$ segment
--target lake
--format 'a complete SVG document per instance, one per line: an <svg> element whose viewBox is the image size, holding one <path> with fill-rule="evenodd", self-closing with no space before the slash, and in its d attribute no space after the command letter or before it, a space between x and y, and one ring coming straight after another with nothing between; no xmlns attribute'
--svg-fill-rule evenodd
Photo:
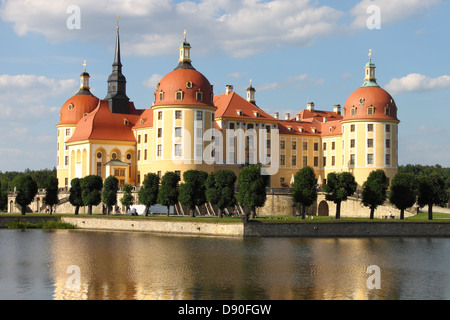
<svg viewBox="0 0 450 320"><path fill-rule="evenodd" d="M359 300L374 299L424 299L445 300L450 299L450 238L224 238L185 236L172 236L143 233L70 230L15 230L1 229L0 234L0 299L36 299L40 300L63 299L131 299L194 300L239 299L284 300L317 299L355 299Z"/></svg>

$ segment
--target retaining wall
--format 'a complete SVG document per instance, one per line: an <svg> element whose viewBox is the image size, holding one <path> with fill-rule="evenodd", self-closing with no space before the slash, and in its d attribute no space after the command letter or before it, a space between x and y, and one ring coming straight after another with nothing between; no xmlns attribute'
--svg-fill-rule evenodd
<svg viewBox="0 0 450 320"><path fill-rule="evenodd" d="M263 223L259 222L235 223L183 222L172 221L128 219L77 218L79 217L61 217L62 221L73 224L82 229L105 230L138 231L161 233L237 237L390 237L450 237L450 223L428 222L403 222L397 221L375 222L332 222L274 223Z"/></svg>
<svg viewBox="0 0 450 320"><path fill-rule="evenodd" d="M160 233L183 234L190 234L216 236L243 237L244 232L244 223L220 223L198 222L189 222L167 221L144 219L133 219L87 218L69 216L67 217L60 217L62 221L72 224L82 229L106 230L121 231L138 231Z"/></svg>

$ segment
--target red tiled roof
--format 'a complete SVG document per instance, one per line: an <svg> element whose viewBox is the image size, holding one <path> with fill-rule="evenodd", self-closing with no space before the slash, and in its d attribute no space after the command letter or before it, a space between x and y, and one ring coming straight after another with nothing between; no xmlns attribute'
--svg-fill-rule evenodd
<svg viewBox="0 0 450 320"><path fill-rule="evenodd" d="M155 106L176 105L184 105L186 104L212 106L211 96L213 93L213 88L206 77L195 69L179 69L177 68L162 78L155 92ZM176 100L176 91L183 91L183 100ZM203 92L203 101L198 101L196 98L196 92ZM159 93L163 91L164 98L161 102L159 99ZM187 82L191 82L192 88L187 88Z"/></svg>
<svg viewBox="0 0 450 320"><path fill-rule="evenodd" d="M98 98L92 95L88 94L76 94L65 102L61 108L60 115L60 120L58 125L69 124L75 125L82 117L83 119L84 114L92 112L97 106L99 102ZM70 109L68 108L71 104Z"/></svg>
<svg viewBox="0 0 450 320"><path fill-rule="evenodd" d="M218 95L214 97L214 104L216 105L217 109L215 113L215 118L223 118L239 120L250 120L269 121L278 122L278 120L271 116L261 109L255 105L249 102L234 92L231 93ZM240 110L241 114L237 114ZM260 113L257 116L256 113Z"/></svg>
<svg viewBox="0 0 450 320"><path fill-rule="evenodd" d="M389 93L380 87L371 86L373 87L361 87L354 91L348 98L344 106L345 112L345 116L343 120L368 119L381 119L398 121L397 116L397 108L395 102ZM368 114L368 107L374 107L373 114ZM387 116L385 112L385 107L389 107L391 112ZM352 116L350 111L354 106L356 114Z"/></svg>
<svg viewBox="0 0 450 320"><path fill-rule="evenodd" d="M149 109L145 109L143 113L140 115L139 119L136 124L133 128L134 129L144 128L149 127L153 127L153 109L151 108L147 108Z"/></svg>
<svg viewBox="0 0 450 320"><path fill-rule="evenodd" d="M136 141L134 135L131 129L137 122L143 110L136 110L132 102L130 102L130 114L125 114L113 113L110 111L108 101L104 100L100 100L99 104L95 110L84 117L78 122L74 133L67 143L91 139L102 140Z"/></svg>

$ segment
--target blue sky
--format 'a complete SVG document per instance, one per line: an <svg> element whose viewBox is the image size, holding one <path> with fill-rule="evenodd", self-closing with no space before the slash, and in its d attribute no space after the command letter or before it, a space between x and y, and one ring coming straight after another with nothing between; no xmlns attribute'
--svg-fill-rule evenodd
<svg viewBox="0 0 450 320"><path fill-rule="evenodd" d="M106 95L106 80L111 71L115 38L116 16L120 15L120 26L123 72L127 79L127 93L138 109L151 107L156 83L177 65L179 45L183 39L183 28L187 28L187 38L192 47L191 56L195 68L206 76L214 86L215 95L224 93L226 84L233 84L236 92L244 96L250 77L256 90L256 100L259 107L272 114L276 112L296 114L312 100L318 109L331 110L334 104L344 105L348 96L363 83L363 66L368 60L369 49L373 49L372 60L377 65L376 74L379 85L389 91L396 101L399 111L399 164L424 164L450 166L450 152L448 119L450 115L450 67L448 61L450 46L448 38L450 1L391 0L331 1L297 0L293 1L271 0L264 1L208 0L186 1L152 0L89 1L85 0L2 0L0 7L0 111L0 171L53 168L56 162L56 126L60 109L66 100L77 92L85 58L91 78L91 91L102 100ZM368 28L367 21L379 23L379 29ZM77 24L74 29L68 28L67 21ZM79 9L79 15L70 9L73 4ZM366 10L375 5L380 11Z"/></svg>

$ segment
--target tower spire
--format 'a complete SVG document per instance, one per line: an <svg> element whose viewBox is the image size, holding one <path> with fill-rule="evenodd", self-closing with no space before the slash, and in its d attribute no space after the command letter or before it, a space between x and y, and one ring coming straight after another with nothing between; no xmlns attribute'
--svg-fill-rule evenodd
<svg viewBox="0 0 450 320"><path fill-rule="evenodd" d="M247 91L247 101L255 105L256 105L255 94L256 90L255 89L252 85L252 79L251 77L249 82L250 82L249 86L246 91Z"/></svg>
<svg viewBox="0 0 450 320"><path fill-rule="evenodd" d="M114 59L112 66L112 72L108 79L108 92L105 98L109 103L110 110L114 113L120 113L129 114L129 99L126 94L126 79L122 72L122 68L120 50L120 46L119 27L118 22L119 16L116 16L117 24L116 31L117 29Z"/></svg>
<svg viewBox="0 0 450 320"><path fill-rule="evenodd" d="M364 82L362 85L362 87L374 86L378 86L375 76L375 68L376 68L375 64L371 61L372 53L372 49L370 49L369 52L368 57L369 55L369 62L367 62L364 68L365 69L365 73Z"/></svg>
<svg viewBox="0 0 450 320"><path fill-rule="evenodd" d="M84 60L83 65L83 71L80 75L80 85L79 92L76 94L85 94L92 95L91 91L90 93L89 80L90 76L89 73L86 72L86 60Z"/></svg>
<svg viewBox="0 0 450 320"><path fill-rule="evenodd" d="M179 63L176 69L193 69L195 68L191 65L190 52L191 47L186 38L186 28L184 28L184 40L179 47L179 59L178 61Z"/></svg>

